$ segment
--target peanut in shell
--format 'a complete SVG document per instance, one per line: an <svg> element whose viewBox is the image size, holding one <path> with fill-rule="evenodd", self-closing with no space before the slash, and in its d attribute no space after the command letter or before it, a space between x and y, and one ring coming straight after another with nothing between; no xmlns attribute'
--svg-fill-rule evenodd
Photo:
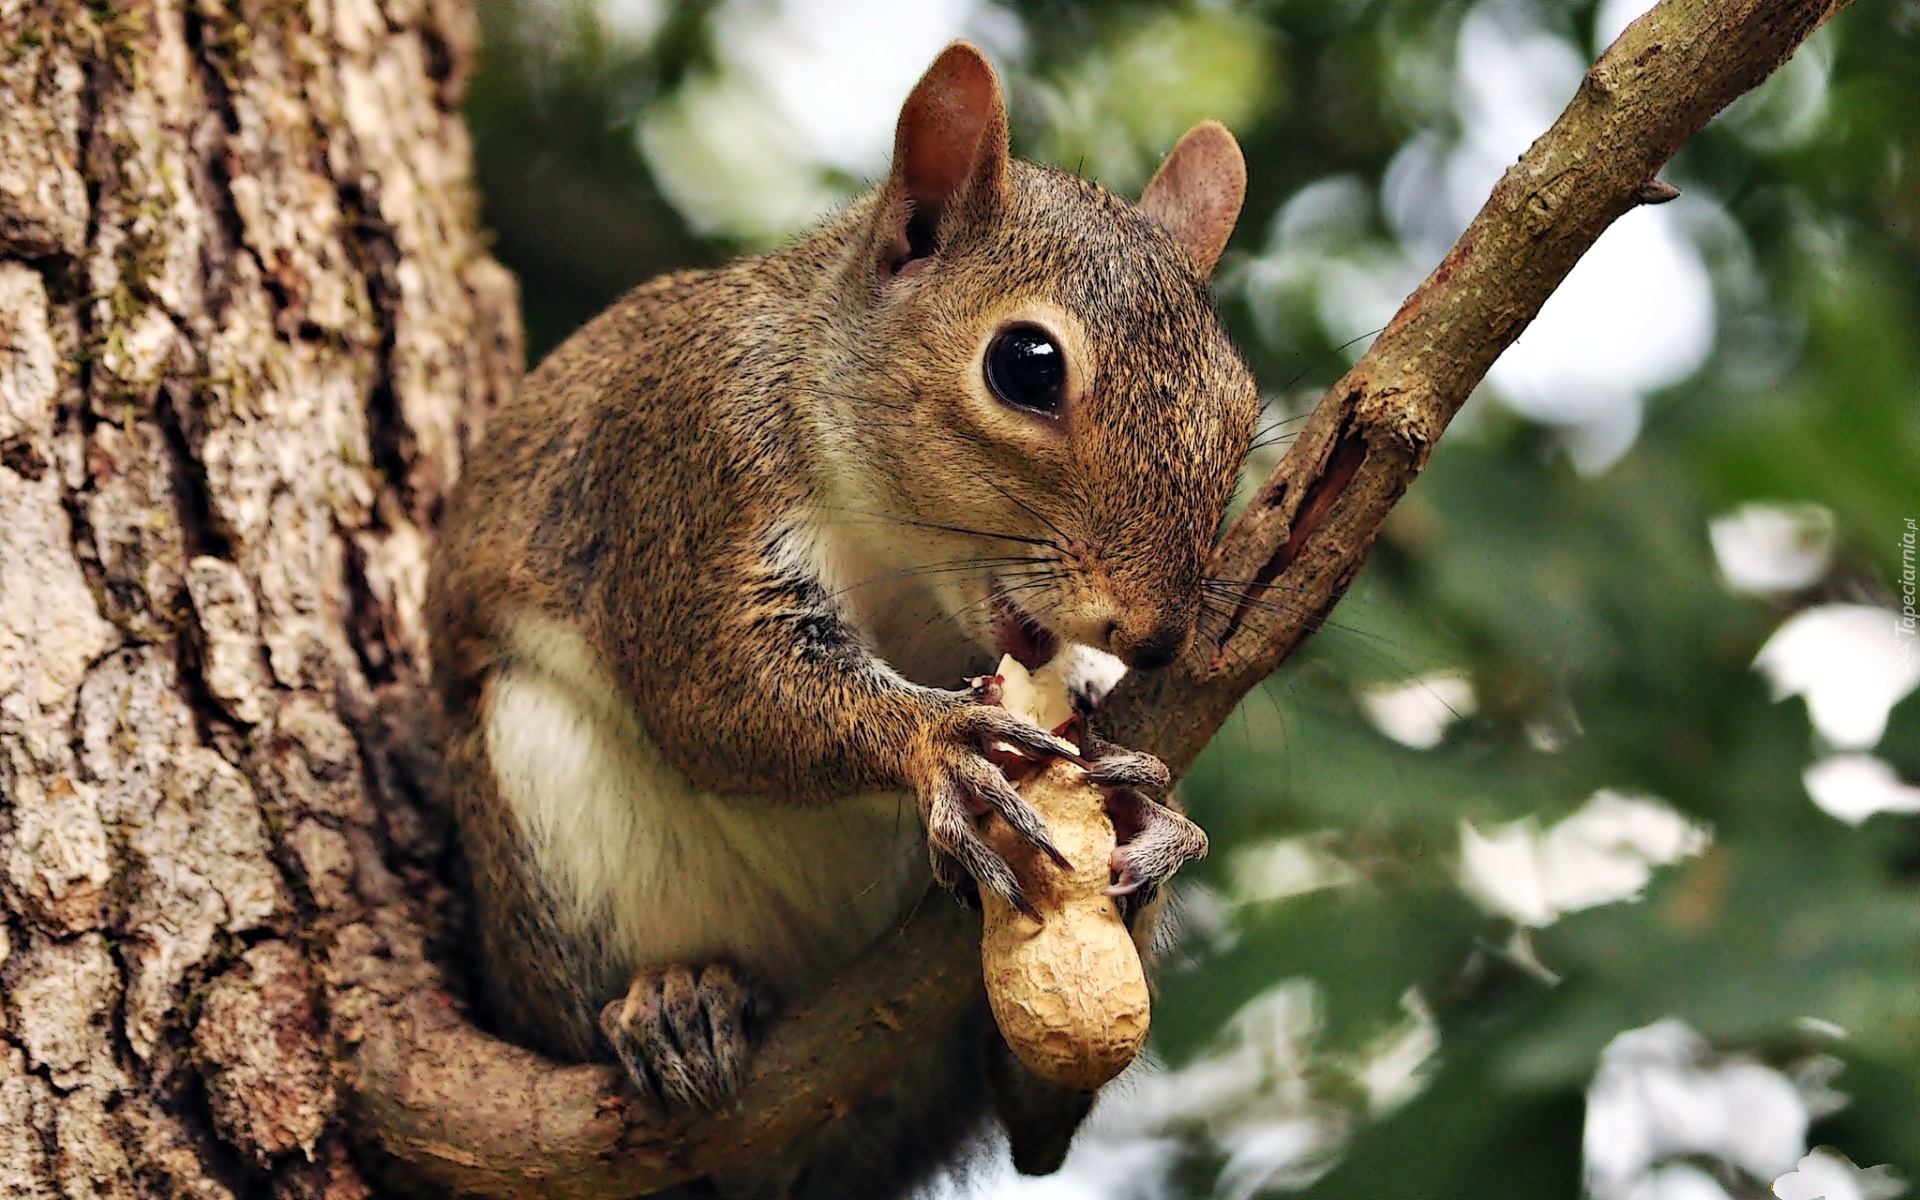
<svg viewBox="0 0 1920 1200"><path fill-rule="evenodd" d="M984 837L1015 871L1036 919L983 892L982 965L991 1009L1008 1046L1029 1069L1052 1082L1084 1089L1097 1088L1118 1074L1142 1048L1149 1028L1150 997L1139 953L1108 889L1116 837L1100 789L1088 784L1080 766L1058 760L1017 784L1022 794L1045 818L1054 844L1070 865L1063 867L1025 841L997 817L990 818ZM1051 729L1071 717L1063 686L1042 667L1033 677L1009 658L1001 663L1002 701L1009 710Z"/></svg>

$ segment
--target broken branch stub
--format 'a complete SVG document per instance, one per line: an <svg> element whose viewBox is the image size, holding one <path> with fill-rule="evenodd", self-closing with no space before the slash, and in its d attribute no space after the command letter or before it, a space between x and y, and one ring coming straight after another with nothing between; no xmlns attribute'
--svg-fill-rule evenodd
<svg viewBox="0 0 1920 1200"><path fill-rule="evenodd" d="M1210 575L1244 589L1245 599L1220 642L1161 672L1128 676L1111 700L1103 721L1111 741L1158 756L1178 773L1188 767L1242 698L1315 631L1356 575L1389 511L1424 466L1437 438L1500 353L1517 338L1577 260L1620 215L1664 196L1654 177L1680 145L1726 105L1777 69L1801 42L1850 0L1664 0L1625 31L1593 67L1561 117L1504 176L1475 220L1354 367L1326 394L1296 443L1216 549ZM419 1181L465 1195L613 1200L659 1190L795 1137L849 1104L923 1038L949 1026L980 996L979 923L936 897L820 994L775 1024L734 1109L684 1124L659 1126L602 1067L560 1067L489 1038L457 1016L442 996L416 986L360 1007L356 1040L342 1054L342 1085L364 1138Z"/></svg>

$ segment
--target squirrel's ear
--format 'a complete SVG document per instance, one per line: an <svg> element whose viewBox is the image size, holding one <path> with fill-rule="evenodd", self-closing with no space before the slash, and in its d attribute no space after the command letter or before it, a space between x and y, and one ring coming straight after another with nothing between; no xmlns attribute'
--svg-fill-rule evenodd
<svg viewBox="0 0 1920 1200"><path fill-rule="evenodd" d="M1246 171L1243 155L1232 133L1217 121L1207 120L1195 126L1185 134L1144 189L1139 206L1148 217L1168 231L1189 254L1202 276L1210 275L1237 221L1245 195Z"/></svg>
<svg viewBox="0 0 1920 1200"><path fill-rule="evenodd" d="M897 125L892 168L882 197L883 243L881 276L896 276L912 262L935 253L942 219L957 202L970 199L997 200L1005 186L1009 152L1007 114L997 75L981 50L966 41L954 41L937 57L906 100Z"/></svg>

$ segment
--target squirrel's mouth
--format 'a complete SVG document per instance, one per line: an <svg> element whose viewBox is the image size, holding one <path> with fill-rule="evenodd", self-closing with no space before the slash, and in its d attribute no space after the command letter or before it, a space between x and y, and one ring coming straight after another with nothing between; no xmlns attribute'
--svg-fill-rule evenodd
<svg viewBox="0 0 1920 1200"><path fill-rule="evenodd" d="M1001 652L1011 656L1030 671L1043 666L1054 658L1059 648L1059 640L1054 633L1020 608L1006 592L996 587L993 599L995 641Z"/></svg>

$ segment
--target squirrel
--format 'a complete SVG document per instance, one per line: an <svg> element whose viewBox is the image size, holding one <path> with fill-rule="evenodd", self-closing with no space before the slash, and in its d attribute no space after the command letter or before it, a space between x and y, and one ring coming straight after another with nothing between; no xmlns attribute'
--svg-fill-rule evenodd
<svg viewBox="0 0 1920 1200"><path fill-rule="evenodd" d="M1125 669L1167 666L1194 642L1203 568L1251 440L1259 403L1251 376L1215 313L1207 280L1239 215L1246 169L1233 135L1209 121L1187 133L1133 205L1077 175L1012 159L1001 84L980 50L957 41L938 56L900 110L890 171L879 186L784 250L651 280L617 301L547 357L489 423L451 494L431 566L428 611L451 781L475 909L484 1001L501 1033L560 1059L620 1061L640 1095L666 1111L723 1107L743 1079L756 1025L778 1004L817 989L920 902L932 882L1024 903L1015 876L979 833L989 811L1048 851L1046 824L1008 782L989 749L1044 759L1074 748L973 697L963 685L1008 652L1031 667L1061 657L1091 702ZM894 1084L773 1162L695 1186L687 1195L878 1196L899 1194L951 1159L995 1103L1022 1171L1054 1170L1092 1099L1027 1076L982 1016L935 1038ZM1154 758L1099 746L1089 772L1116 806L1115 883L1139 938L1154 918L1144 899L1206 844L1199 827L1154 798L1168 774Z"/></svg>

